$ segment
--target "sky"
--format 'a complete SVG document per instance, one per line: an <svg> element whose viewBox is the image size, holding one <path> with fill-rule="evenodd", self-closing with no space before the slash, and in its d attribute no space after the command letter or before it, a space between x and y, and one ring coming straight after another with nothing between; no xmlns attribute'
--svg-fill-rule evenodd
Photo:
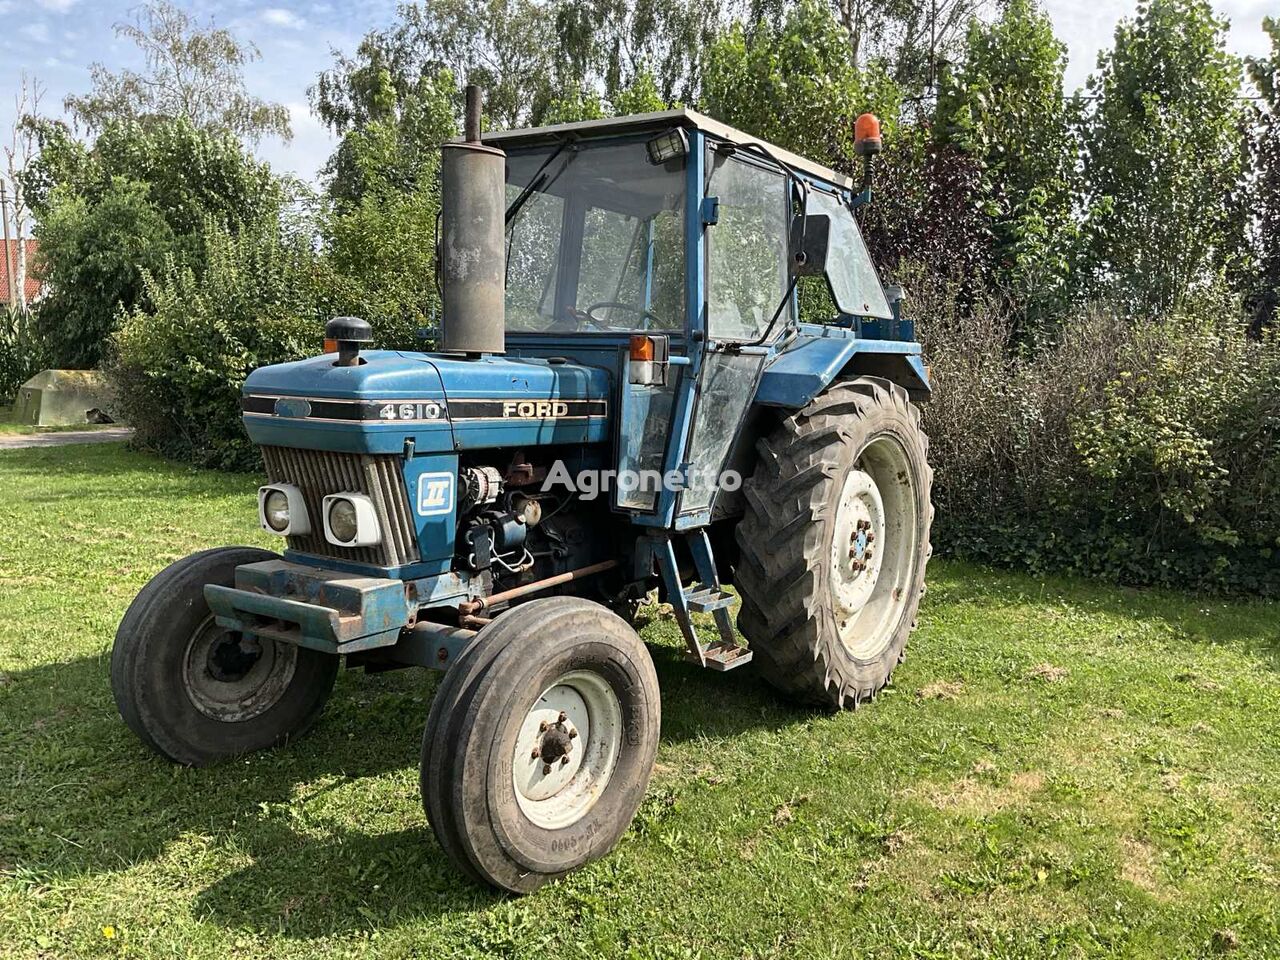
<svg viewBox="0 0 1280 960"><path fill-rule="evenodd" d="M288 106L294 135L292 141L265 140L256 151L275 168L313 180L332 149L332 138L308 110L307 89L318 73L332 62L333 50L351 52L366 31L393 21L396 0L336 0L329 2L274 0L264 4L243 0L178 0L179 5L195 14L202 23L211 19L257 45L263 57L245 70L250 93ZM15 114L14 99L23 72L38 79L45 90L43 112L59 116L63 97L89 89L89 64L98 61L110 69L140 66L138 53L130 42L115 38L111 25L129 19L138 0L0 0L0 131L9 131ZM1095 66L1099 49L1109 46L1117 23L1136 9L1136 0L1042 0L1060 38L1068 45L1067 89L1080 87ZM1276 14L1276 0L1215 0L1215 8L1231 21L1230 46L1240 56L1265 54L1266 45L1260 24L1265 13Z"/></svg>

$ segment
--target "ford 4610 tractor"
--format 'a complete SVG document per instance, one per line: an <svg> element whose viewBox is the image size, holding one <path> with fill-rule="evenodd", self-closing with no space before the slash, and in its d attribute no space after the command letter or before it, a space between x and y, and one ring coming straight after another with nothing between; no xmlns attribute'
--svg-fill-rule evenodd
<svg viewBox="0 0 1280 960"><path fill-rule="evenodd" d="M629 619L653 588L671 607L695 663L722 671L753 663L767 681L801 701L848 709L876 695L901 659L923 590L929 548L931 468L916 406L931 389L912 326L880 283L854 215L870 198L871 155L881 146L874 117L858 118L859 183L686 109L480 136L478 91L469 88L465 138L443 145L439 259L443 314L435 352L368 350L373 331L356 317L329 321L325 354L254 371L242 390L243 423L266 463L257 509L264 529L283 538L283 555L243 546L206 550L172 564L141 590L118 628L110 672L122 718L158 754L191 766L293 740L318 719L341 663L373 672L415 664L445 671L426 720L420 768L424 810L442 847L467 875L511 891L527 891L612 849L645 795L659 740L660 700L654 664ZM822 325L800 321L799 292L812 286L831 312Z"/></svg>

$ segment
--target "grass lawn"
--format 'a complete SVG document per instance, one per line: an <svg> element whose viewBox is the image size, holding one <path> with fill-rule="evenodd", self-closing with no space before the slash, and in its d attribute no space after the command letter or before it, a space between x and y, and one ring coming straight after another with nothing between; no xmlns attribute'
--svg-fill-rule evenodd
<svg viewBox="0 0 1280 960"><path fill-rule="evenodd" d="M437 848L418 803L419 736L437 680L425 671L343 675L316 732L290 748L202 770L177 769L148 753L117 718L108 685L108 652L116 624L136 590L165 563L207 545L268 542L256 528L252 478L198 472L106 445L0 452L0 955L7 957L673 957L1280 956L1280 607L1123 589L935 563L920 628L891 688L870 708L835 716L795 708L775 697L749 668L722 676L684 664L673 624L656 618L646 628L664 690L663 739L650 795L615 854L523 900L499 896L466 883Z"/></svg>

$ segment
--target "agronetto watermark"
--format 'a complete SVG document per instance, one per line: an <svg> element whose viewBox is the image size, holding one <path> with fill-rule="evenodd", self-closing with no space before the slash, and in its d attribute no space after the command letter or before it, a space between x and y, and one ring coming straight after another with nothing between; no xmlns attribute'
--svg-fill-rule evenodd
<svg viewBox="0 0 1280 960"><path fill-rule="evenodd" d="M541 487L541 492L565 492L576 494L581 500L591 500L616 490L624 494L674 492L711 487L721 491L734 492L742 486L743 479L740 473L732 469L721 471L693 468L687 470L615 469L580 469L572 472L563 461L557 460L549 471Z"/></svg>

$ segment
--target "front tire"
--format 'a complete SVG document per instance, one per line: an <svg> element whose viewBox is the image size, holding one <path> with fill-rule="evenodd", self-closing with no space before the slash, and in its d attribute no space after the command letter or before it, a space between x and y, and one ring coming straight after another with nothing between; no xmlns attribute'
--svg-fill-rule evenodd
<svg viewBox="0 0 1280 960"><path fill-rule="evenodd" d="M550 597L521 604L482 629L447 673L434 699L424 734L420 783L424 808L435 835L448 855L472 878L512 892L523 893L607 853L623 835L644 797L656 754L660 724L660 698L652 658L633 629L602 605L575 597Z"/></svg>
<svg viewBox="0 0 1280 960"><path fill-rule="evenodd" d="M117 631L111 659L111 685L119 712L132 731L155 752L181 765L204 766L224 758L279 745L302 735L317 719L334 685L339 657L264 638L249 638L218 627L204 597L203 587L210 583L233 586L236 566L278 558L274 553L250 547L223 547L197 553L175 562L155 576L134 599Z"/></svg>
<svg viewBox="0 0 1280 960"><path fill-rule="evenodd" d="M741 553L735 580L743 599L738 624L756 655L761 673L774 687L799 700L837 708L854 708L880 691L901 659L916 618L930 552L932 471L927 462L928 443L917 412L904 389L883 379L866 377L836 384L758 443L759 461L753 477L744 485L746 512L736 531Z"/></svg>

